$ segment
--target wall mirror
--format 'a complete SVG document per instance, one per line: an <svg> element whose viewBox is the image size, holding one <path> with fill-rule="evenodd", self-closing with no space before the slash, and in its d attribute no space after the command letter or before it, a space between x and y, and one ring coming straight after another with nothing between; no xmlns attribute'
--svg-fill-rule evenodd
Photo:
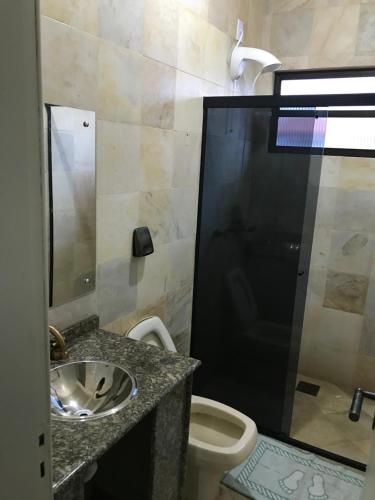
<svg viewBox="0 0 375 500"><path fill-rule="evenodd" d="M96 273L96 200L95 149L95 112L66 107L47 105L47 123L49 206L49 297L50 306L56 306L70 301L95 289Z"/></svg>

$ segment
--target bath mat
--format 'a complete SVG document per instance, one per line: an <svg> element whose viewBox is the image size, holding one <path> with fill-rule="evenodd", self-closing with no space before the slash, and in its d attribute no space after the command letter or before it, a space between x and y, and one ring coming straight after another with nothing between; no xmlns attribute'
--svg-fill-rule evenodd
<svg viewBox="0 0 375 500"><path fill-rule="evenodd" d="M359 500L363 484L363 475L345 467L325 460L313 454L285 444L270 438L260 435L255 449L251 455L240 465L226 474L223 480L223 484L248 498L256 500Z"/></svg>

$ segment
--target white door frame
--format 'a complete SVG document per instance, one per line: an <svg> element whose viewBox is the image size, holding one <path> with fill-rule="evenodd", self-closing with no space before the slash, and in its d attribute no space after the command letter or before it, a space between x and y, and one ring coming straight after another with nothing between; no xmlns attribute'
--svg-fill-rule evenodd
<svg viewBox="0 0 375 500"><path fill-rule="evenodd" d="M0 408L0 498L6 500L48 500L52 499L49 400L49 342L47 325L46 274L42 158L42 136L39 43L39 0L1 0L0 5L0 222L1 226L0 247L0 382L1 401Z"/></svg>

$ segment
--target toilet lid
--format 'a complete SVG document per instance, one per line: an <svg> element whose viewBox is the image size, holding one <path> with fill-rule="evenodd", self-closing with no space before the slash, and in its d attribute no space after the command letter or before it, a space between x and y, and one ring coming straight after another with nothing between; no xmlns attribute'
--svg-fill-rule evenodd
<svg viewBox="0 0 375 500"><path fill-rule="evenodd" d="M134 326L127 334L128 337L136 340L140 340L151 345L155 345L163 349L168 350L173 352L177 352L172 339L166 327L160 318L156 316L152 316L143 320Z"/></svg>

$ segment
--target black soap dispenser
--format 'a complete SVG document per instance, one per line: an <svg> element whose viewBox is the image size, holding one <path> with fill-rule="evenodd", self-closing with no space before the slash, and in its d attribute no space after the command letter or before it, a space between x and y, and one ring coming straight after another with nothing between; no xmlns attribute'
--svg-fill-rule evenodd
<svg viewBox="0 0 375 500"><path fill-rule="evenodd" d="M148 227L140 227L133 230L133 257L143 257L154 253L154 248L152 238Z"/></svg>

